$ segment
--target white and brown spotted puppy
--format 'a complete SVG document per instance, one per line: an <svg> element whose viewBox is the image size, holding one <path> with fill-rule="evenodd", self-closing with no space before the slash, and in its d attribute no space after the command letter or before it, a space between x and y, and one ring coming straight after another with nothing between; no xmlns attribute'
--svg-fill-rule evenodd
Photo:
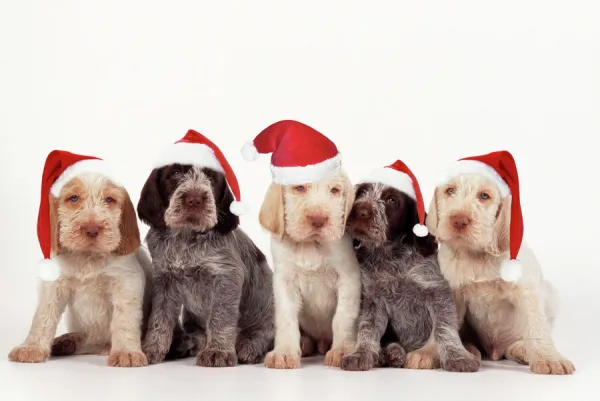
<svg viewBox="0 0 600 401"><path fill-rule="evenodd" d="M353 352L355 346L361 287L360 270L352 245L352 239L345 231L346 221L354 199L354 191L349 179L341 168L341 158L332 142L310 127L294 121L281 121L265 129L244 151L244 155L250 159L261 153L273 152L272 163L273 181L265 197L259 216L260 224L272 234L271 247L274 266L275 320L275 348L265 357L265 367L281 369L299 368L301 356L309 356L316 350L325 355L325 365L340 367L342 356Z"/></svg>
<svg viewBox="0 0 600 401"><path fill-rule="evenodd" d="M42 184L42 195L38 224L38 236L45 259L42 263L40 296L29 334L23 343L10 352L9 359L16 362L44 362L52 355L108 354L108 365L127 367L148 365L141 348L144 312L148 313L149 299L146 295L150 290L146 285L146 273L151 263L140 247L140 239L135 211L127 192L114 178L104 161L63 151L53 151L47 157ZM68 332L54 339L59 320L66 308L68 311L67 320Z"/></svg>
<svg viewBox="0 0 600 401"><path fill-rule="evenodd" d="M553 286L543 278L540 266L533 253L522 241L523 224L520 206L518 176L514 160L509 152L496 152L461 160L446 171L446 176L439 182L429 209L427 226L441 244L438 256L441 270L454 291L460 321L474 330L480 346L490 359L497 360L505 358L529 365L533 372L541 374L572 374L575 370L573 364L556 350L551 337L551 329L558 309L558 296ZM478 353L472 343L466 347Z"/></svg>

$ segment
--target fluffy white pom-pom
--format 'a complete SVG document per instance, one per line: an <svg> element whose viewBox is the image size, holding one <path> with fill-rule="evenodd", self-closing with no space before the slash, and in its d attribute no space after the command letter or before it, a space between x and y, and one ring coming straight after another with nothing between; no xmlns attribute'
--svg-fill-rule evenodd
<svg viewBox="0 0 600 401"><path fill-rule="evenodd" d="M259 153L254 145L252 141L250 141L245 144L242 148L241 152L243 157L246 161L254 161L258 159L259 155Z"/></svg>
<svg viewBox="0 0 600 401"><path fill-rule="evenodd" d="M517 260L506 260L501 263L499 275L504 281L511 282L517 282L522 276L522 267L521 263Z"/></svg>
<svg viewBox="0 0 600 401"><path fill-rule="evenodd" d="M413 227L413 232L416 236L421 237L426 237L429 233L428 229L425 225L417 224Z"/></svg>
<svg viewBox="0 0 600 401"><path fill-rule="evenodd" d="M230 208L231 213L236 214L234 215L240 216L245 214L249 212L249 208L247 204L241 201L235 201L231 203Z"/></svg>
<svg viewBox="0 0 600 401"><path fill-rule="evenodd" d="M45 259L38 262L38 267L39 271L38 274L41 279L45 281L53 281L57 280L60 276L61 269L59 264L55 261L51 259Z"/></svg>

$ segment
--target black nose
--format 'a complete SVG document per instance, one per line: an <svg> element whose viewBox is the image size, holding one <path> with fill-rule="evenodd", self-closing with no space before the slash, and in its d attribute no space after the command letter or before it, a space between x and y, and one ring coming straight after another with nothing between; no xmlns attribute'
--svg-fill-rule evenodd
<svg viewBox="0 0 600 401"><path fill-rule="evenodd" d="M309 217L311 224L314 228L320 228L324 226L328 219L327 217L319 215L315 215Z"/></svg>
<svg viewBox="0 0 600 401"><path fill-rule="evenodd" d="M190 193L186 195L185 194L184 201L185 205L189 208L193 208L195 209L199 208L203 205L204 201L203 197L201 194L197 193Z"/></svg>
<svg viewBox="0 0 600 401"><path fill-rule="evenodd" d="M95 225L89 225L85 228L86 234L89 238L96 238L98 235L101 229L99 226Z"/></svg>
<svg viewBox="0 0 600 401"><path fill-rule="evenodd" d="M364 204L360 204L356 206L355 205L354 214L355 218L362 220L370 219L372 217L373 211L372 213L372 208L368 205Z"/></svg>

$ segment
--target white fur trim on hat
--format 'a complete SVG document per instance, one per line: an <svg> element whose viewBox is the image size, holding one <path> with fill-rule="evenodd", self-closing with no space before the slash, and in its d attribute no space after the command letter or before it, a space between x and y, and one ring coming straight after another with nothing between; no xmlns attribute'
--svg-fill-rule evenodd
<svg viewBox="0 0 600 401"><path fill-rule="evenodd" d="M409 196L414 200L416 200L416 196L412 180L407 174L388 167L384 167L375 170L359 182L362 183L373 183L377 182L394 188L404 193Z"/></svg>
<svg viewBox="0 0 600 401"><path fill-rule="evenodd" d="M413 232L416 236L421 237L426 237L429 233L428 229L425 225L417 224L413 226Z"/></svg>
<svg viewBox="0 0 600 401"><path fill-rule="evenodd" d="M459 160L445 166L442 175L435 186L440 187L448 183L455 177L466 174L480 174L496 183L503 197L509 196L511 192L509 187L507 184L497 172L497 171L485 163L474 160Z"/></svg>
<svg viewBox="0 0 600 401"><path fill-rule="evenodd" d="M522 267L521 263L517 260L504 260L501 264L499 273L501 278L505 281L510 282L518 282L522 275Z"/></svg>
<svg viewBox="0 0 600 401"><path fill-rule="evenodd" d="M235 201L230 204L230 211L235 215L240 216L245 214L249 212L249 208L247 204L242 201Z"/></svg>
<svg viewBox="0 0 600 401"><path fill-rule="evenodd" d="M58 262L52 259L42 259L38 264L38 274L39 278L43 280L48 282L57 280L60 276L61 268Z"/></svg>
<svg viewBox="0 0 600 401"><path fill-rule="evenodd" d="M223 167L215 155L213 150L209 146L202 144L183 142L179 142L171 145L163 150L153 164L153 168L160 168L171 164L194 165L200 166L212 169L219 172L224 173Z"/></svg>
<svg viewBox="0 0 600 401"><path fill-rule="evenodd" d="M340 170L342 161L341 154L339 153L334 157L313 165L295 167L278 167L271 164L272 179L274 183L282 185L299 185L319 181Z"/></svg>
<svg viewBox="0 0 600 401"><path fill-rule="evenodd" d="M50 189L50 193L55 197L58 197L64 185L74 178L84 173L96 173L106 177L109 181L118 186L122 186L117 178L117 176L110 166L110 164L103 160L97 159L85 159L77 162L66 168L54 183Z"/></svg>
<svg viewBox="0 0 600 401"><path fill-rule="evenodd" d="M254 161L258 159L259 155L259 153L251 140L250 142L248 142L242 147L241 151L243 158L247 161Z"/></svg>

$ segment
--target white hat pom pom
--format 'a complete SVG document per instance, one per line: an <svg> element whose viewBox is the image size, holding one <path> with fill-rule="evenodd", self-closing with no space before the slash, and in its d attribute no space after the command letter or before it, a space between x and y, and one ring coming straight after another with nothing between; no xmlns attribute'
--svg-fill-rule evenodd
<svg viewBox="0 0 600 401"><path fill-rule="evenodd" d="M57 280L60 276L61 270L60 266L55 260L49 259L44 259L39 262L38 266L39 272L38 274L40 279L44 281L53 281Z"/></svg>
<svg viewBox="0 0 600 401"><path fill-rule="evenodd" d="M230 208L231 213L235 215L240 216L245 214L249 212L249 208L247 204L241 201L235 201L231 203Z"/></svg>
<svg viewBox="0 0 600 401"><path fill-rule="evenodd" d="M517 282L522 276L522 267L521 263L517 260L506 260L501 263L500 269L500 276L504 281L511 282Z"/></svg>
<svg viewBox="0 0 600 401"><path fill-rule="evenodd" d="M417 224L413 227L413 232L416 236L421 237L426 237L429 233L428 229L425 225Z"/></svg>
<svg viewBox="0 0 600 401"><path fill-rule="evenodd" d="M242 148L241 152L243 157L246 161L254 161L258 159L259 155L259 153L252 141L250 141L245 144Z"/></svg>

